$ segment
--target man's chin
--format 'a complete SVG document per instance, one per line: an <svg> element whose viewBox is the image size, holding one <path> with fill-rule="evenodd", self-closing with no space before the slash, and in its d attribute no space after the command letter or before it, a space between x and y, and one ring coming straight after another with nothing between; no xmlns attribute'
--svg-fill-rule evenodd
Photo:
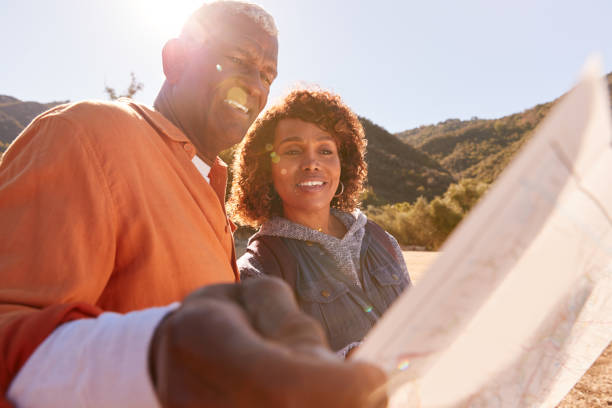
<svg viewBox="0 0 612 408"><path fill-rule="evenodd" d="M223 135L222 139L226 145L226 146L223 150L231 147L241 142L248 130L248 126L246 127L243 125L235 125L224 128Z"/></svg>

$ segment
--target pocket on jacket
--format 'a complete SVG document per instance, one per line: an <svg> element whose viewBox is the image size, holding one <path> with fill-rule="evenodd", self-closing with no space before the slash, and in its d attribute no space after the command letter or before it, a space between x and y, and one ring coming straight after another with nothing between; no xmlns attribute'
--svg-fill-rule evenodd
<svg viewBox="0 0 612 408"><path fill-rule="evenodd" d="M402 286L407 284L407 280L401 270L395 263L389 263L378 267L370 272L371 275L380 286L397 286L401 288Z"/></svg>
<svg viewBox="0 0 612 408"><path fill-rule="evenodd" d="M326 332L329 343L333 350L338 350L350 343L356 341L361 341L372 326L373 322L354 299L346 285L339 281L323 279L315 281L298 283L296 290L299 304L305 312L320 322Z"/></svg>
<svg viewBox="0 0 612 408"><path fill-rule="evenodd" d="M312 281L308 282L296 282L296 290L297 294L303 301L317 303L331 303L349 291L346 285L338 281L325 279L325 280Z"/></svg>

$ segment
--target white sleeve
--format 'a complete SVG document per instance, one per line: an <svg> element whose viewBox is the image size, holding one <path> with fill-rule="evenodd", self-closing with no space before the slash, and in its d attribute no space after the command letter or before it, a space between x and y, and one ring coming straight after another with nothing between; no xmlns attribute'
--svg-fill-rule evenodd
<svg viewBox="0 0 612 408"><path fill-rule="evenodd" d="M35 351L26 362L12 382L7 394L8 399L18 407L144 407L160 407L150 379L148 367L148 349L153 332L162 318L180 304L175 303L164 307L151 308L124 314L106 312L96 318L82 319L66 323L58 327Z"/></svg>

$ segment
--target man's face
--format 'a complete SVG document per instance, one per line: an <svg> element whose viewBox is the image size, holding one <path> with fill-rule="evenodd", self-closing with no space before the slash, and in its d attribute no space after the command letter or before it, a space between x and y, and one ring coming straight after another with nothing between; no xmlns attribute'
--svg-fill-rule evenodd
<svg viewBox="0 0 612 408"><path fill-rule="evenodd" d="M271 84L277 74L277 61L278 45L276 37L271 36L245 15L225 16L211 28L204 44L190 44L185 68L179 80L173 87L174 113L180 127L194 144L199 154L211 160L221 151L239 142L244 136L247 130L266 104Z"/></svg>

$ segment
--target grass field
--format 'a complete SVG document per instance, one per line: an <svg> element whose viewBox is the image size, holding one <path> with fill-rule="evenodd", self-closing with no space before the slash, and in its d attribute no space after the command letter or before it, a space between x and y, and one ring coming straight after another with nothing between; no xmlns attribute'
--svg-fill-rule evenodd
<svg viewBox="0 0 612 408"><path fill-rule="evenodd" d="M612 342L608 347L557 407L560 408L589 408L612 407ZM403 255L413 282L416 286L430 264L436 259L437 252L426 252L404 251Z"/></svg>

